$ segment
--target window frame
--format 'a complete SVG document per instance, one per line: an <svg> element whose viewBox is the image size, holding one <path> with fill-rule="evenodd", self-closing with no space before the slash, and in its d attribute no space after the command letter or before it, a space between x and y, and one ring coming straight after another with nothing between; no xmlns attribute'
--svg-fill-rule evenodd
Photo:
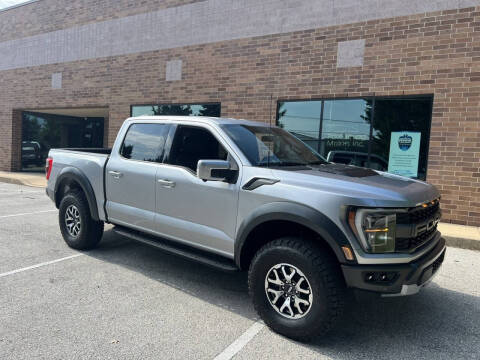
<svg viewBox="0 0 480 360"><path fill-rule="evenodd" d="M119 157L123 160L139 162L151 164L163 164L165 160L165 155L167 150L167 146L171 135L172 129L172 124L165 122L157 122L159 123L151 122L134 122L129 125L124 134L122 140L121 144L118 149L118 153ZM152 125L160 125L167 126L168 129L164 146L163 153L161 157L161 161L148 161L144 160L132 159L127 158L122 155L122 148L123 150L125 140L132 126L141 124Z"/></svg>
<svg viewBox="0 0 480 360"><path fill-rule="evenodd" d="M347 100L372 100L372 108L369 137L368 144L368 155L367 159L369 167L372 153L371 147L375 116L375 103L380 100L411 99L426 99L430 100L429 116L430 120L427 127L427 142L428 146L425 150L426 161L425 174L425 179L422 181L426 181L428 175L430 142L434 100L434 93L427 93L425 94L393 95L387 95L371 96L373 95L364 96L346 97L342 96L338 97L334 96L330 97L306 98L297 98L293 99L287 98L281 98L277 99L275 122L276 126L279 126L279 112L281 103L298 102L320 101L321 103L319 134L318 132L319 144L322 140L322 133L324 113L324 101ZM413 179L423 180L418 177Z"/></svg>
<svg viewBox="0 0 480 360"><path fill-rule="evenodd" d="M163 103L143 103L131 104L130 107L130 117L134 117L133 114L133 107L138 106L172 106L203 105L218 105L220 110L218 118L219 117L221 117L221 113L222 109L221 102L204 102L198 101L200 102L189 102L181 103L183 102L169 103L167 102ZM174 115L138 115L141 116L176 116ZM196 116L194 115L188 115L191 116Z"/></svg>
<svg viewBox="0 0 480 360"><path fill-rule="evenodd" d="M235 153L222 138L217 134L215 130L206 124L202 123L197 124L187 123L175 123L171 125L172 127L169 134L169 138L168 149L166 144L162 165L170 166L185 170L191 175L198 179L197 173L193 171L189 168L184 166L169 163L170 157L171 152L177 131L179 127L192 127L204 129L204 130L209 132L223 147L227 153L227 160L230 156L231 161L233 161L235 167L239 172L240 168L238 165L239 160L235 158ZM236 181L231 184L237 184L239 176Z"/></svg>

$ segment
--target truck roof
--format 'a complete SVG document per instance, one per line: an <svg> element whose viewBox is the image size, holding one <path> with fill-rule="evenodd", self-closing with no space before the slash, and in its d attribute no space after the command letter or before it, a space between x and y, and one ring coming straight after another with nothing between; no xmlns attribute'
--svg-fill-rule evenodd
<svg viewBox="0 0 480 360"><path fill-rule="evenodd" d="M158 120L164 122L164 121L179 122L193 122L191 121L206 123L211 123L219 125L226 124L250 125L257 126L269 126L268 124L258 121L253 121L241 119L226 118L218 117L191 116L153 116L141 115L143 116L131 117L125 121L130 121L134 122L140 120L147 120L151 121Z"/></svg>

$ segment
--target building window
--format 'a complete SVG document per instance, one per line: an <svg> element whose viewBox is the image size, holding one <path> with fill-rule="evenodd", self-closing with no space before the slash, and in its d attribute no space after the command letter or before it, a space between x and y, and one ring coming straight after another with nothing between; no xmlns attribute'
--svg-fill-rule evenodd
<svg viewBox="0 0 480 360"><path fill-rule="evenodd" d="M426 173L431 120L432 96L418 96L416 97L374 97L351 99L332 99L305 101L282 101L278 103L277 125L289 131L317 151L329 161L360 166L425 180Z"/></svg>
<svg viewBox="0 0 480 360"><path fill-rule="evenodd" d="M45 162L48 152L51 148L98 148L103 146L104 128L104 117L85 117L55 114L24 111L22 114L22 140L21 149L22 171L44 171Z"/></svg>
<svg viewBox="0 0 480 360"><path fill-rule="evenodd" d="M206 104L180 104L136 105L131 105L131 116L152 115L170 115L193 116L199 116L220 117L221 107L220 103L210 103Z"/></svg>

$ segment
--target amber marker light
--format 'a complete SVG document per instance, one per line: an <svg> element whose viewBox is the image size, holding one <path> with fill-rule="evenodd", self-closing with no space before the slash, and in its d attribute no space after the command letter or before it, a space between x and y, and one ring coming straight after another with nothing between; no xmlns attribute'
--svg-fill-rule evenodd
<svg viewBox="0 0 480 360"><path fill-rule="evenodd" d="M354 256L352 251L350 247L346 246L341 246L342 250L346 259L350 261L354 260Z"/></svg>
<svg viewBox="0 0 480 360"><path fill-rule="evenodd" d="M425 204L422 204L423 209L424 208L428 207L428 204L424 203Z"/></svg>
<svg viewBox="0 0 480 360"><path fill-rule="evenodd" d="M382 232L388 232L389 229L387 228L382 228L378 229L365 229L365 232L369 233Z"/></svg>
<svg viewBox="0 0 480 360"><path fill-rule="evenodd" d="M355 224L355 210L350 210L348 213L348 222L350 226L350 227L355 234L355 235L359 236L358 235Z"/></svg>

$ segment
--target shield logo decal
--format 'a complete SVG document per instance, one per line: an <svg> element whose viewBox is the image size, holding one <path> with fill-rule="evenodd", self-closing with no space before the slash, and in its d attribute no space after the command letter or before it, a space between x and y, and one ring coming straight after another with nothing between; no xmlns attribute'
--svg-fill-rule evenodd
<svg viewBox="0 0 480 360"><path fill-rule="evenodd" d="M411 147L412 143L412 137L406 134L403 135L398 138L398 143L399 147L402 151L406 151Z"/></svg>

